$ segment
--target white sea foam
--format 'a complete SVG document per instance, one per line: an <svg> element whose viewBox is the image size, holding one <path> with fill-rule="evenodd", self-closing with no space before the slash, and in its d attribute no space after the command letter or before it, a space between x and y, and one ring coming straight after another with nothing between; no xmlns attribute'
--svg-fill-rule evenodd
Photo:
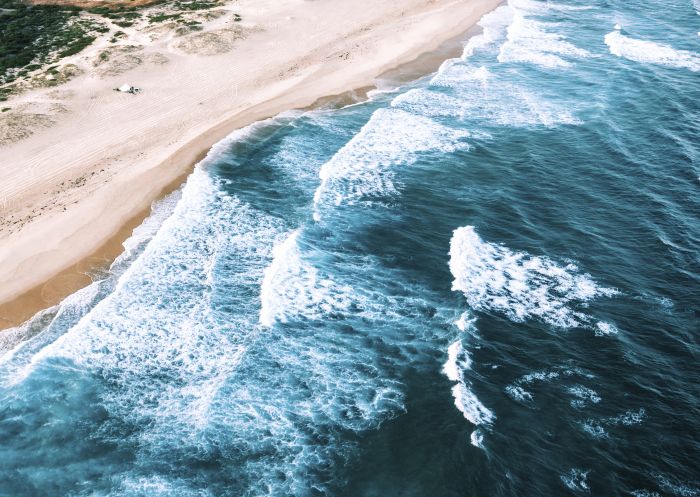
<svg viewBox="0 0 700 497"><path fill-rule="evenodd" d="M513 16L513 20L507 31L507 41L501 46L498 61L502 63L527 63L549 68L566 68L572 66L571 59L590 57L590 52L580 48L567 41L564 36L556 31L559 25L555 23L537 21L531 18L528 13L516 10Z"/></svg>
<svg viewBox="0 0 700 497"><path fill-rule="evenodd" d="M445 73L435 76L432 88L409 90L395 99L392 106L432 117L443 117L482 124L512 127L541 126L551 127L569 124L580 124L580 120L573 115L572 110L555 102L548 102L525 88L496 76L485 67L475 67L458 63ZM488 134L473 132L472 137L477 138L487 138ZM444 92L441 88L449 88L449 93Z"/></svg>
<svg viewBox="0 0 700 497"><path fill-rule="evenodd" d="M465 46L462 58L467 58L473 55L479 50L489 46L500 40L505 36L507 28L512 21L513 17L513 12L511 8L507 6L502 6L483 16L477 24L481 27L482 31L479 35L474 36L470 38ZM438 73L444 72L443 67Z"/></svg>
<svg viewBox="0 0 700 497"><path fill-rule="evenodd" d="M611 54L637 62L661 65L676 68L687 69L696 72L700 71L700 55L694 52L676 49L667 45L650 41L632 38L623 34L619 30L615 30L605 35L605 42L608 46Z"/></svg>
<svg viewBox="0 0 700 497"><path fill-rule="evenodd" d="M116 488L112 489L109 494L110 497L129 497L138 496L161 497L179 496L194 497L212 497L214 494L209 490L194 488L185 481L178 479L166 478L161 476L137 477L132 474L126 473L112 478ZM90 497L102 497L103 494L91 494Z"/></svg>
<svg viewBox="0 0 700 497"><path fill-rule="evenodd" d="M615 290L597 286L589 275L580 273L574 264L560 265L543 256L532 256L526 253L513 251L503 246L487 243L480 238L472 226L456 229L452 238L450 252L450 268L454 277L453 290L462 292L473 309L501 312L516 323L531 319L539 319L555 327L566 328L585 325L591 320L584 314L572 307L578 304L583 304L597 297L615 295Z"/></svg>
<svg viewBox="0 0 700 497"><path fill-rule="evenodd" d="M134 229L130 237L123 242L124 252L116 259L115 264L119 264L123 261L128 261L138 254L145 244L152 239L165 221L174 211L182 195L182 190L178 189L161 199L154 201L151 207L151 214L138 227Z"/></svg>
<svg viewBox="0 0 700 497"><path fill-rule="evenodd" d="M452 382L458 382L462 379L464 369L471 369L472 362L467 352L463 348L461 341L457 341L448 346L448 358L443 367L443 372Z"/></svg>
<svg viewBox="0 0 700 497"><path fill-rule="evenodd" d="M568 389L569 394L575 397L570 403L572 407L580 409L584 408L588 403L597 404L602 400L596 391L590 388L580 385L576 385Z"/></svg>
<svg viewBox="0 0 700 497"><path fill-rule="evenodd" d="M468 421L477 426L484 425L490 425L495 419L494 413L483 405L471 389L471 385L466 376L466 371L471 369L472 362L468 352L464 348L460 340L457 340L448 347L448 358L443 367L443 372L449 379L455 383L452 389L455 405ZM483 433L475 431L472 435L472 443L478 447L482 447Z"/></svg>
<svg viewBox="0 0 700 497"><path fill-rule="evenodd" d="M295 231L273 249L273 260L266 270L261 287L261 300L260 323L265 326L271 326L276 322L285 322L291 317L304 317L308 319L317 319L329 313L348 309L352 302L353 288L337 286L330 278L321 277L317 269L303 259L298 246L299 231Z"/></svg>
<svg viewBox="0 0 700 497"><path fill-rule="evenodd" d="M584 431L594 438L600 439L606 437L607 433L602 425L595 423L590 422L586 422L581 424Z"/></svg>
<svg viewBox="0 0 700 497"><path fill-rule="evenodd" d="M508 0L508 6L534 14L546 14L553 11L558 12L577 12L591 10L595 7L584 5L577 6L538 0Z"/></svg>
<svg viewBox="0 0 700 497"><path fill-rule="evenodd" d="M397 109L378 109L372 116L369 121L332 159L322 166L320 173L321 182L314 196L315 219L320 219L320 212L324 205L351 205L363 200L381 199L397 193L392 166L413 164L421 153L434 152L447 153L462 148L468 148L465 139L469 135L466 131L446 127L428 118Z"/></svg>
<svg viewBox="0 0 700 497"><path fill-rule="evenodd" d="M612 418L608 418L608 422L614 424L621 424L625 426L630 426L637 425L642 423L646 416L646 412L644 408L641 408L635 411L627 411L623 414L619 416Z"/></svg>
<svg viewBox="0 0 700 497"><path fill-rule="evenodd" d="M590 379L595 376L580 369L561 366L546 370L528 373L518 378L512 383L505 387L505 391L512 399L522 403L532 402L534 398L533 394L524 388L534 384L553 382L560 379L564 379L574 377L578 377ZM576 395L570 388L569 393Z"/></svg>
<svg viewBox="0 0 700 497"><path fill-rule="evenodd" d="M668 492L679 497L696 497L700 496L700 488L695 487L683 482L678 481L678 479L674 477L670 477L660 474L655 474L655 478L663 489Z"/></svg>
<svg viewBox="0 0 700 497"><path fill-rule="evenodd" d="M518 381L518 383L528 385L537 382L545 382L557 379L563 374L558 370L553 370L551 371L540 371L526 374L521 377Z"/></svg>
<svg viewBox="0 0 700 497"><path fill-rule="evenodd" d="M474 48L480 48L501 39L505 33L505 39L499 48L498 61L504 63L526 63L549 68L563 68L571 66L571 60L591 56L589 52L570 43L561 32L561 24L541 20L542 16L546 15L551 11L581 10L579 8L545 2L526 0L510 0L507 6L501 7L490 18L485 18L484 33L481 38L475 37ZM471 55L473 49L465 54Z"/></svg>
<svg viewBox="0 0 700 497"><path fill-rule="evenodd" d="M260 302L259 323L267 328L279 323L301 321L334 319L340 316L347 318L353 316L374 321L382 321L388 318L400 320L405 319L409 309L414 310L423 305L423 299L411 295L410 285L404 286L398 296L377 290L380 286L386 284L385 274L373 272L372 268L378 267L380 263L370 256L364 256L344 263L353 265L353 273L359 271L363 276L361 282L352 277L351 281L338 279L344 273L335 271L339 268L333 265L329 267L327 259L330 254L317 251L304 238L303 229L297 229L280 239L272 251L272 260L265 270L260 290Z"/></svg>
<svg viewBox="0 0 700 497"><path fill-rule="evenodd" d="M590 471L573 468L566 474L560 476L561 481L565 484L568 489L575 491L583 491L588 492L590 489L587 480Z"/></svg>
<svg viewBox="0 0 700 497"><path fill-rule="evenodd" d="M467 312L463 312L460 316L454 323L460 331L464 332L468 332L476 337L476 328L474 324L477 319Z"/></svg>
<svg viewBox="0 0 700 497"><path fill-rule="evenodd" d="M602 336L615 335L619 333L619 331L616 326L610 323L606 322L597 322L596 327L595 336Z"/></svg>
<svg viewBox="0 0 700 497"><path fill-rule="evenodd" d="M484 448L483 443L484 436L482 431L479 429L475 429L470 436L470 440L472 445L479 448Z"/></svg>
<svg viewBox="0 0 700 497"><path fill-rule="evenodd" d="M521 402L528 402L533 400L533 397L531 393L527 391L522 387L517 385L508 385L505 390L508 395L515 400Z"/></svg>
<svg viewBox="0 0 700 497"><path fill-rule="evenodd" d="M641 424L646 417L646 410L643 408L635 410L629 410L617 416L599 418L595 419L591 418L582 423L583 430L595 438L602 438L607 436L606 427L623 426L627 427Z"/></svg>
<svg viewBox="0 0 700 497"><path fill-rule="evenodd" d="M6 331L4 338L7 342L9 350L0 358L0 377L3 384L8 385L17 383L26 377L32 366L33 357L41 350L59 337L95 304L100 288L100 284L96 282L81 289L67 297L58 305L40 312L28 321L13 329Z"/></svg>
<svg viewBox="0 0 700 497"><path fill-rule="evenodd" d="M530 62L541 65L555 67L568 66L573 58L587 57L591 54L566 41L562 35L557 33L558 25L537 20L538 15L545 14L550 10L565 10L569 7L539 2L525 2L521 0L499 8L484 17L480 22L483 32L468 41L462 58L447 61L432 79L430 87L412 90L396 98L392 104L396 107L430 116L471 121L484 121L502 126L517 127L536 125L553 126L564 124L580 124L571 111L576 109L571 102L564 104L548 101L509 76L504 77L497 66L490 71L486 66L476 66L472 61L472 56L478 52L487 52L495 47L498 51L498 59L503 62Z"/></svg>
<svg viewBox="0 0 700 497"><path fill-rule="evenodd" d="M482 404L473 392L469 389L465 383L459 383L454 385L452 391L456 406L463 414L465 418L473 424L477 425L490 424L495 418L492 412Z"/></svg>

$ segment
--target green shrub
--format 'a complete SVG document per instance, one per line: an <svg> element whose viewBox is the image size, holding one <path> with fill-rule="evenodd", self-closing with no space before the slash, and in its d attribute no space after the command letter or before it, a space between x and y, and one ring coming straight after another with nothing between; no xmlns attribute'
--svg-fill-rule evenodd
<svg viewBox="0 0 700 497"><path fill-rule="evenodd" d="M175 2L176 8L180 10L204 10L209 9L215 7L219 5L219 1L202 1L195 0L188 2L181 2L179 1Z"/></svg>
<svg viewBox="0 0 700 497"><path fill-rule="evenodd" d="M84 36L68 45L66 49L65 49L58 53L60 57L64 57L76 54L83 50L83 49L91 44L96 38L92 36Z"/></svg>
<svg viewBox="0 0 700 497"><path fill-rule="evenodd" d="M100 6L101 7L96 7L89 9L88 8L88 12L101 15L105 15L111 13L112 11L113 10L108 7Z"/></svg>
<svg viewBox="0 0 700 497"><path fill-rule="evenodd" d="M178 13L176 14L158 14L152 15L148 17L150 23L155 23L173 19L179 19L182 15Z"/></svg>

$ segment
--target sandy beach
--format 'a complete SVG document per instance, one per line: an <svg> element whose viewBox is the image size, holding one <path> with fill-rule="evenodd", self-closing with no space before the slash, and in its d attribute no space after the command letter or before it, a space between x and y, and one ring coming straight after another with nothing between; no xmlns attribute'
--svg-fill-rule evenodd
<svg viewBox="0 0 700 497"><path fill-rule="evenodd" d="M421 0L377 1L305 0L277 1L243 0L224 5L201 31L179 36L165 30L124 30L128 37L109 48L109 57L99 55L106 45L100 41L72 58L77 76L61 86L32 90L5 102L12 108L1 125L14 127L0 136L0 150L0 328L12 327L90 281L90 270L103 266L119 254L122 242L147 214L153 200L178 185L213 144L238 128L289 109L308 107L320 98L372 85L377 76L438 47L445 41L467 31L482 15L496 7L501 0ZM143 88L138 96L112 91L125 82Z"/></svg>

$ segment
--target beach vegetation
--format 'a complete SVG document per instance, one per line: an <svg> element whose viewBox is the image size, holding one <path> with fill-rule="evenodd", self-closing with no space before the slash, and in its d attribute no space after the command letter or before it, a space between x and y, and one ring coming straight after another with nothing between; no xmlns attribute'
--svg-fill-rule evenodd
<svg viewBox="0 0 700 497"><path fill-rule="evenodd" d="M78 53L91 44L97 37L91 36L82 36L69 43L66 48L59 52L59 58L70 56Z"/></svg>
<svg viewBox="0 0 700 497"><path fill-rule="evenodd" d="M149 15L148 19L150 23L157 23L166 21L171 20L177 20L181 19L181 13L170 14L158 13L160 14Z"/></svg>
<svg viewBox="0 0 700 497"><path fill-rule="evenodd" d="M141 6L116 5L95 7L85 10L77 6L55 5L33 5L20 0L0 0L0 10L2 17L0 24L0 101L4 101L18 88L39 78L43 85L55 86L68 77L56 69L56 65L62 58L77 54L93 43L99 36L107 34L110 42L115 43L128 36L122 31L117 31L110 37L110 23L122 28L129 28L142 19L146 19L150 24L171 21L179 23L178 31L186 32L203 30L202 19L210 19L208 12L203 12L222 5L222 0L180 0L168 1L166 9L149 10L142 14ZM236 14L233 21L242 21L240 15ZM42 68L52 65L41 74ZM156 1L149 4L166 2Z"/></svg>
<svg viewBox="0 0 700 497"><path fill-rule="evenodd" d="M2 24L0 31L0 85L5 85L19 79L28 77L32 72L61 58L76 54L92 43L98 34L105 31L105 26L93 19L81 17L79 8L71 6L41 5L30 5L17 0L0 0L0 9L3 9ZM1 94L6 100L9 89Z"/></svg>
<svg viewBox="0 0 700 497"><path fill-rule="evenodd" d="M119 39L121 39L127 36L123 31L119 31L115 32L110 40L111 43L115 43L119 41Z"/></svg>
<svg viewBox="0 0 700 497"><path fill-rule="evenodd" d="M188 10L205 10L210 9L216 7L220 5L220 1L207 1L194 0L186 2L176 1L175 6L176 9L185 11Z"/></svg>
<svg viewBox="0 0 700 497"><path fill-rule="evenodd" d="M104 6L94 7L87 10L87 12L100 15L105 17L112 18L118 18L127 16L131 14L136 14L136 17L140 16L139 12L137 11L137 7L130 7L121 5L119 6Z"/></svg>
<svg viewBox="0 0 700 497"><path fill-rule="evenodd" d="M134 22L142 17L141 13L135 10L135 7L122 7L115 9L109 9L105 7L99 7L88 10L89 12L100 15L103 17L113 21L117 25L121 27L130 27Z"/></svg>

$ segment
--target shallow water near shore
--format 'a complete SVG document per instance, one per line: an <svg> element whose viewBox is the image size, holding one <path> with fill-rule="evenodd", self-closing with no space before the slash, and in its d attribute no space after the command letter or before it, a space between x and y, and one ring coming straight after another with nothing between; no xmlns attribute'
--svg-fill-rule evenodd
<svg viewBox="0 0 700 497"><path fill-rule="evenodd" d="M31 337L0 359L0 496L281 496L632 495L636 497L700 495L699 446L700 158L700 7L690 2L544 2L516 0L483 17L482 34L469 39L462 57L448 61L435 74L395 90L372 93L369 101L340 109L291 112L238 131L216 146L181 189L155 206L153 215L137 230L108 275L15 331Z"/></svg>

